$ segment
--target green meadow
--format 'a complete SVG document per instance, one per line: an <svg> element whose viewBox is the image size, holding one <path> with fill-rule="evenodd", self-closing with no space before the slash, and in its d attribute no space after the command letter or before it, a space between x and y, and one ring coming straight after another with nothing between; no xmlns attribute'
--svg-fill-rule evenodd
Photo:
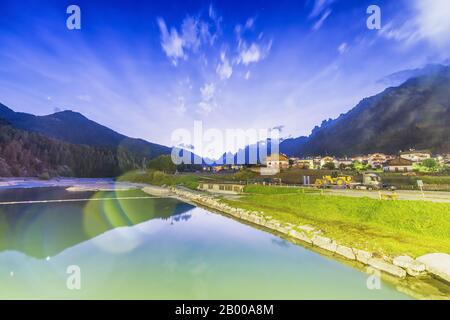
<svg viewBox="0 0 450 320"><path fill-rule="evenodd" d="M324 231L324 234L346 245L392 256L406 254L416 257L420 255L432 252L450 252L450 203L437 203L421 201L402 201L380 200L368 198L354 198L338 196L331 196L312 190L308 191L295 188L259 186L247 186L245 195L237 199L224 199L228 204L250 210L261 211L265 214L283 222L303 225L307 224Z"/></svg>

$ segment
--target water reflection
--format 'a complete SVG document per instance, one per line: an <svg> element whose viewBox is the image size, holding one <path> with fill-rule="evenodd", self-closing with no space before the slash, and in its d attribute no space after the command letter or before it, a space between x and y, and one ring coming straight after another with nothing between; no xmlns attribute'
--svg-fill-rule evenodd
<svg viewBox="0 0 450 320"><path fill-rule="evenodd" d="M193 208L191 205L179 202L173 199L155 199L125 200L112 200L77 202L21 204L0 206L0 251L14 250L22 252L29 256L41 259L53 256L72 246L93 238L112 229L127 226L133 226L152 219L171 219L176 222L180 219L186 220L190 217L182 214ZM15 201L61 199L88 199L132 197L141 197L147 195L139 190L112 192L68 192L61 188L40 188L38 189L26 189L4 190L0 191L0 201Z"/></svg>

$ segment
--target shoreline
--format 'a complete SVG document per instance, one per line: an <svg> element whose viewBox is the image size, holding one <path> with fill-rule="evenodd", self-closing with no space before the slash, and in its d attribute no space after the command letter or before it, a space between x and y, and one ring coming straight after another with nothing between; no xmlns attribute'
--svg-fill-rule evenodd
<svg viewBox="0 0 450 320"><path fill-rule="evenodd" d="M172 197L195 206L203 207L214 212L233 218L241 222L277 235L290 242L331 258L371 275L374 271L380 271L382 278L393 284L397 290L419 299L450 299L450 282L446 278L447 274L442 274L442 270L436 270L417 260L406 256L397 257L391 260L386 257L381 258L375 253L370 252L342 245L338 241L324 236L322 231L308 225L299 226L280 222L259 212L236 208L222 202L213 195L191 190L185 188L181 189L176 187L160 187L150 185L142 189L146 193L154 195L163 193L167 196ZM417 291L417 286L431 292L427 295ZM443 297L441 289L448 293Z"/></svg>

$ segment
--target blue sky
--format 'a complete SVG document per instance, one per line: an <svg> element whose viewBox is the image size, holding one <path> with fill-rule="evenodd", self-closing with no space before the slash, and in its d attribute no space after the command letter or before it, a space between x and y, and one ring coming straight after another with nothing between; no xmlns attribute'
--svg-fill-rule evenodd
<svg viewBox="0 0 450 320"><path fill-rule="evenodd" d="M220 1L15 1L2 0L0 6L0 101L15 110L42 115L65 109L75 110L98 122L125 134L168 145L172 145L171 134L177 128L192 129L194 120L201 120L206 128L251 128L258 129L282 127L282 137L306 135L323 120L347 111L363 98L383 90L386 85L378 80L394 72L448 59L450 44L450 2L446 0L402 0L382 1L372 0ZM66 25L66 7L76 3L81 9L81 30L67 30ZM367 7L373 4L379 5L382 15L382 30L369 30L366 25Z"/></svg>

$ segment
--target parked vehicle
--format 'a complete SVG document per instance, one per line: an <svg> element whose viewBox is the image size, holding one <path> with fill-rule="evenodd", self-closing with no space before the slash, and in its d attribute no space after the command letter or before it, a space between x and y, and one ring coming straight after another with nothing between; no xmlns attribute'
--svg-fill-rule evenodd
<svg viewBox="0 0 450 320"><path fill-rule="evenodd" d="M350 184L350 188L354 189L365 190L396 190L396 189L393 185L383 184L381 177L377 174L373 173L363 173L362 176L362 182L358 183L352 183Z"/></svg>

